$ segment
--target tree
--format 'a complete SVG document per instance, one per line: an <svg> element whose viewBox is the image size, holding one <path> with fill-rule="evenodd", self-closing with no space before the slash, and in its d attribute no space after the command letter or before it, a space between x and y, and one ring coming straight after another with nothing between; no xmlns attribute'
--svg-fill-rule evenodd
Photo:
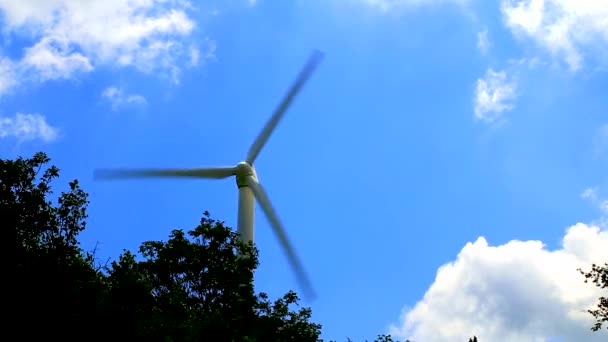
<svg viewBox="0 0 608 342"><path fill-rule="evenodd" d="M376 342L399 342L394 340L393 339L391 335L387 335L383 334L382 335L378 335L378 337L373 341ZM403 342L410 342L407 340Z"/></svg>
<svg viewBox="0 0 608 342"><path fill-rule="evenodd" d="M106 340L111 338L152 341L319 341L321 325L310 322L311 308L297 308L299 299L293 291L272 302L265 293L254 295L252 283L253 272L258 265L257 251L253 245L240 242L237 234L205 213L198 226L187 234L175 229L167 242L149 241L141 244L139 257L127 250L106 268L94 264L94 253L86 253L80 248L77 237L86 227L88 196L75 180L69 183L70 189L52 202L51 182L59 176L59 170L54 165L42 170L50 160L44 153L37 153L30 159L0 160L0 213L3 236L1 240L8 254L8 289L5 293L10 322L5 333L27 339L44 334L45 339L78 340L87 339Z"/></svg>
<svg viewBox="0 0 608 342"><path fill-rule="evenodd" d="M285 342L289 341L320 342L321 325L311 322L311 309L299 307L297 294L292 291L272 302L265 293L255 294L252 284L253 273L258 264L258 252L252 243L241 243L236 234L222 222L211 219L209 213L205 212L198 226L186 234L181 230L172 230L167 241L149 241L141 244L138 255L126 250L108 266L95 265L95 253L84 252L79 245L78 236L86 227L88 197L76 180L69 182L69 190L61 193L53 202L51 184L60 174L55 166L42 169L51 160L43 153L37 153L30 159L0 160L0 217L3 249L7 254L5 265L5 310L9 313L4 334L29 341L41 336L46 340L115 340L184 342L201 341ZM391 335L379 335L375 342L393 342Z"/></svg>
<svg viewBox="0 0 608 342"><path fill-rule="evenodd" d="M372 342L399 342L395 340L394 340L391 335L381 334L382 335L378 335L376 339ZM468 342L478 342L477 338L475 336L472 338L470 338ZM350 338L346 341L349 342L353 342ZM410 342L410 340L406 340L402 342Z"/></svg>
<svg viewBox="0 0 608 342"><path fill-rule="evenodd" d="M118 311L113 315L118 318L116 324L122 323L121 331L129 331L134 336L148 339L161 337L165 340L180 341L198 341L203 340L228 341L318 341L321 325L308 322L312 311L305 307L293 312L290 307L297 306L299 298L293 291L272 303L265 294L254 295L252 284L253 271L258 266L257 251L252 244L241 243L236 233L218 221L209 218L209 213L205 212L198 226L187 234L180 230L173 230L167 242L151 241L142 244L139 251L145 260L137 261L132 253L126 252L109 268L110 300Z"/></svg>
<svg viewBox="0 0 608 342"><path fill-rule="evenodd" d="M50 160L44 153L37 153L30 159L0 160L0 214L2 226L2 241L8 262L5 269L7 276L4 281L10 290L4 293L9 322L7 327L19 332L20 338L25 339L43 331L48 338L70 338L79 335L74 327L91 331L97 328L99 298L102 292L100 273L93 267L92 256L82 252L76 237L85 227L87 196L75 180L69 183L69 191L61 193L55 204L47 198L52 194L50 182L59 176L59 170L53 166L42 171L42 166Z"/></svg>
<svg viewBox="0 0 608 342"><path fill-rule="evenodd" d="M608 289L608 263L604 263L603 266L592 264L592 268L589 272L585 272L578 268L578 270L585 278L585 283L591 282L601 289ZM591 330L596 331L602 329L603 324L606 323L606 329L608 329L608 297L604 296L601 296L598 301L596 309L589 309L588 311L596 320L595 324L592 326Z"/></svg>

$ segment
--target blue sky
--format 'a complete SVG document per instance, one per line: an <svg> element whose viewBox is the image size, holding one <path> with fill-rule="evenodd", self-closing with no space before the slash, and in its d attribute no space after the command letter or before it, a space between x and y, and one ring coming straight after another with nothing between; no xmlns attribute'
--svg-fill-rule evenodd
<svg viewBox="0 0 608 342"><path fill-rule="evenodd" d="M90 219L81 244L89 250L99 241L102 257L116 257L123 248L134 250L143 240L166 239L172 228L192 229L205 211L235 227L238 191L233 180L217 181L152 180L105 183L91 180L95 167L188 167L233 164L240 161L313 49L323 50L325 58L256 161L257 171L309 271L319 296L312 304L314 319L324 325L323 338L363 340L385 332L419 341L462 341L475 334L483 341L596 341L602 334L589 332L591 318L581 310L591 306L599 293L583 283L575 268L608 260L608 235L603 218L608 210L608 128L607 67L608 29L602 19L608 15L606 2L565 0L487 1L474 0L212 1L109 0L84 3L63 1L0 1L2 33L0 49L0 153L5 158L45 151L62 170L62 183L77 177L91 196ZM298 286L261 212L257 211L256 240L262 263L256 275L256 289L278 296Z"/></svg>

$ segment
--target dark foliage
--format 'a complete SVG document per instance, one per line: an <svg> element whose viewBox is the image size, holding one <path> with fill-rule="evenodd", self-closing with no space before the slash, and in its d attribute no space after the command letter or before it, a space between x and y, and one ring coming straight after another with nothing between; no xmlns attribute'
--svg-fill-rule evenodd
<svg viewBox="0 0 608 342"><path fill-rule="evenodd" d="M43 153L37 153L30 159L0 160L0 211L3 251L7 251L8 271L3 283L7 286L4 296L7 327L4 332L8 336L18 336L18 340L61 340L65 341L100 340L161 341L240 341L245 342L268 341L320 341L321 324L310 323L311 309L298 307L299 298L294 291L272 302L265 293L255 294L252 284L253 272L258 265L257 249L251 244L242 244L235 233L221 222L213 220L206 211L198 226L187 233L181 230L172 231L167 241L147 241L140 246L139 257L127 250L108 266L96 266L94 253L83 252L76 238L86 227L88 196L75 180L69 183L69 190L60 194L53 203L51 182L59 176L59 170L53 166L43 169L50 159ZM605 271L602 279L595 276L596 265L587 277L606 287ZM379 335L373 342L394 342L390 335ZM475 337L468 342L478 342Z"/></svg>
<svg viewBox="0 0 608 342"><path fill-rule="evenodd" d="M167 242L151 241L143 243L139 249L144 261L136 261L135 256L127 251L108 268L109 302L115 319L114 323L124 335L127 331L132 338L158 339L176 341L317 341L320 334L320 325L309 322L311 310L305 307L293 312L292 307L297 306L299 298L292 291L272 303L264 293L255 296L251 282L253 271L257 265L257 252L253 246L240 243L235 233L218 221L212 220L206 212L198 227L186 234L180 230L174 230Z"/></svg>
<svg viewBox="0 0 608 342"><path fill-rule="evenodd" d="M75 181L69 183L70 189L60 195L55 203L48 200L52 195L51 182L59 176L59 170L53 166L43 169L49 158L42 152L30 159L0 160L0 214L4 237L2 241L8 255L10 276L3 279L9 288L5 296L9 336L19 336L19 340L32 340L42 337L46 340L97 340L118 339L140 341L318 341L321 326L310 322L311 312L309 308L297 308L299 298L292 291L275 301L270 301L264 293L255 296L251 283L253 271L258 265L257 252L252 244L242 244L232 231L206 213L198 226L187 234L180 230L172 231L168 242L150 241L142 244L139 251L143 261L127 250L107 267L96 266L93 254L82 251L76 239L85 228L87 195Z"/></svg>
<svg viewBox="0 0 608 342"><path fill-rule="evenodd" d="M594 264L589 272L585 272L580 269L578 270L585 278L585 283L591 282L601 289L608 289L608 262L602 266ZM595 309L591 309L587 311L597 320L591 329L594 331L600 330L605 323L608 330L608 296L601 296L599 299Z"/></svg>
<svg viewBox="0 0 608 342"><path fill-rule="evenodd" d="M81 252L76 237L85 227L87 195L75 181L69 183L69 191L61 193L55 204L46 199L52 194L50 183L60 172L55 166L41 172L42 166L50 160L44 153L37 153L32 159L0 160L0 210L3 250L7 251L9 276L3 281L10 290L4 294L9 323L8 327L18 333L19 339L28 340L38 334L44 333L47 338L77 338L80 332L98 330L100 298L103 292L102 276L92 265L92 256Z"/></svg>

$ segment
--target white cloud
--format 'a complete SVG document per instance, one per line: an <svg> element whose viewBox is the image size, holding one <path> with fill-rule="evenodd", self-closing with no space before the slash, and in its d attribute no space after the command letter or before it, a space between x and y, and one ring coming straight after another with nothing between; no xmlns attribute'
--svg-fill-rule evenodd
<svg viewBox="0 0 608 342"><path fill-rule="evenodd" d="M0 117L0 138L14 137L20 142L39 139L45 142L51 142L57 139L59 135L59 130L56 128L48 124L45 117L39 114L28 114L18 113L12 117Z"/></svg>
<svg viewBox="0 0 608 342"><path fill-rule="evenodd" d="M599 227L578 223L567 230L560 249L553 251L546 249L541 241L511 241L503 245L489 246L483 236L465 246L454 261L443 266L439 269L435 280L422 299L410 310L405 310L399 323L391 328L391 334L416 341L435 342L467 341L474 334L482 341L527 342L547 342L553 339L569 342L585 341L589 342L604 341L606 337L602 332L592 332L590 328L594 322L593 317L585 311L594 305L601 294L600 290L591 284L585 284L582 275L577 272L577 268L589 269L592 263L602 263L608 260L608 231L601 231Z"/></svg>
<svg viewBox="0 0 608 342"><path fill-rule="evenodd" d="M608 149L608 124L604 124L599 127L594 139L593 143L594 147L594 153L596 157L605 157Z"/></svg>
<svg viewBox="0 0 608 342"><path fill-rule="evenodd" d="M516 83L508 78L505 71L501 71L497 72L492 69L488 69L484 77L477 80L476 84L474 100L474 112L477 119L483 120L488 122L492 122L501 118L503 112L513 109L512 101L516 98L515 88L516 90Z"/></svg>
<svg viewBox="0 0 608 342"><path fill-rule="evenodd" d="M42 80L73 77L77 72L89 72L99 65L107 65L130 66L144 72L166 73L177 83L181 63L190 61L189 46L194 46L188 40L195 27L194 21L188 16L187 11L191 6L187 0L114 0L92 1L54 0L0 0L0 11L3 17L3 30L35 41L32 45L26 48L23 60L13 61L15 71L26 74L32 73Z"/></svg>
<svg viewBox="0 0 608 342"><path fill-rule="evenodd" d="M214 60L216 57L215 53L217 46L215 40L207 38L204 41L204 47L203 51L196 46L192 44L189 48L190 66L197 66L201 60L205 61L210 60Z"/></svg>
<svg viewBox="0 0 608 342"><path fill-rule="evenodd" d="M490 47L490 43L488 37L488 33L487 29L484 30L478 33L477 38L477 47L481 54L486 55Z"/></svg>
<svg viewBox="0 0 608 342"><path fill-rule="evenodd" d="M553 55L563 58L570 68L575 71L582 67L584 58L596 55L601 51L605 52L608 47L608 1L592 0L502 0L501 8L506 24L517 36L530 38L540 46L546 49Z"/></svg>
<svg viewBox="0 0 608 342"><path fill-rule="evenodd" d="M200 58L200 50L195 46L190 46L190 63L193 67L194 66L198 65Z"/></svg>
<svg viewBox="0 0 608 342"><path fill-rule="evenodd" d="M599 208L602 212L607 213L608 213L608 200L602 200L599 204Z"/></svg>
<svg viewBox="0 0 608 342"><path fill-rule="evenodd" d="M588 200L591 204L599 209L604 214L608 213L608 200L600 197L599 192L597 187L590 187L586 189L581 193L581 198ZM603 221L606 218L602 217Z"/></svg>
<svg viewBox="0 0 608 342"><path fill-rule="evenodd" d="M593 200L593 201L597 200L597 190L598 189L594 188L589 187L591 188L586 188L581 194L581 198L586 199Z"/></svg>
<svg viewBox="0 0 608 342"><path fill-rule="evenodd" d="M65 44L60 42L53 42L48 38L44 38L32 47L26 49L25 55L21 63L24 66L35 70L41 81L64 78L65 79L72 78L77 72L86 72L94 70L88 58L79 53L69 51Z"/></svg>
<svg viewBox="0 0 608 342"><path fill-rule="evenodd" d="M9 91L12 87L16 85L17 81L15 76L13 63L7 58L0 58L0 97Z"/></svg>
<svg viewBox="0 0 608 342"><path fill-rule="evenodd" d="M125 94L122 89L112 86L103 90L101 96L110 102L113 110L117 110L122 107L129 106L147 106L147 100L142 95L136 94Z"/></svg>

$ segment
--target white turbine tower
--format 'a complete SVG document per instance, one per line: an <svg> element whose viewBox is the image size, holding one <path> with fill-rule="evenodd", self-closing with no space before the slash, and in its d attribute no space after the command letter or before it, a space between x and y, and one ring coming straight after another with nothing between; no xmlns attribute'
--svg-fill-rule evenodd
<svg viewBox="0 0 608 342"><path fill-rule="evenodd" d="M234 166L184 169L99 169L95 171L95 179L161 178L192 178L221 179L235 176L239 191L238 208L238 232L242 240L246 242L254 240L254 200L256 200L265 214L284 251L301 287L308 297L314 297L312 287L301 262L287 236L283 226L274 209L265 190L259 182L253 164L266 143L291 103L322 59L323 55L320 51L315 50L278 107L254 141L249 150L245 161L240 162Z"/></svg>

